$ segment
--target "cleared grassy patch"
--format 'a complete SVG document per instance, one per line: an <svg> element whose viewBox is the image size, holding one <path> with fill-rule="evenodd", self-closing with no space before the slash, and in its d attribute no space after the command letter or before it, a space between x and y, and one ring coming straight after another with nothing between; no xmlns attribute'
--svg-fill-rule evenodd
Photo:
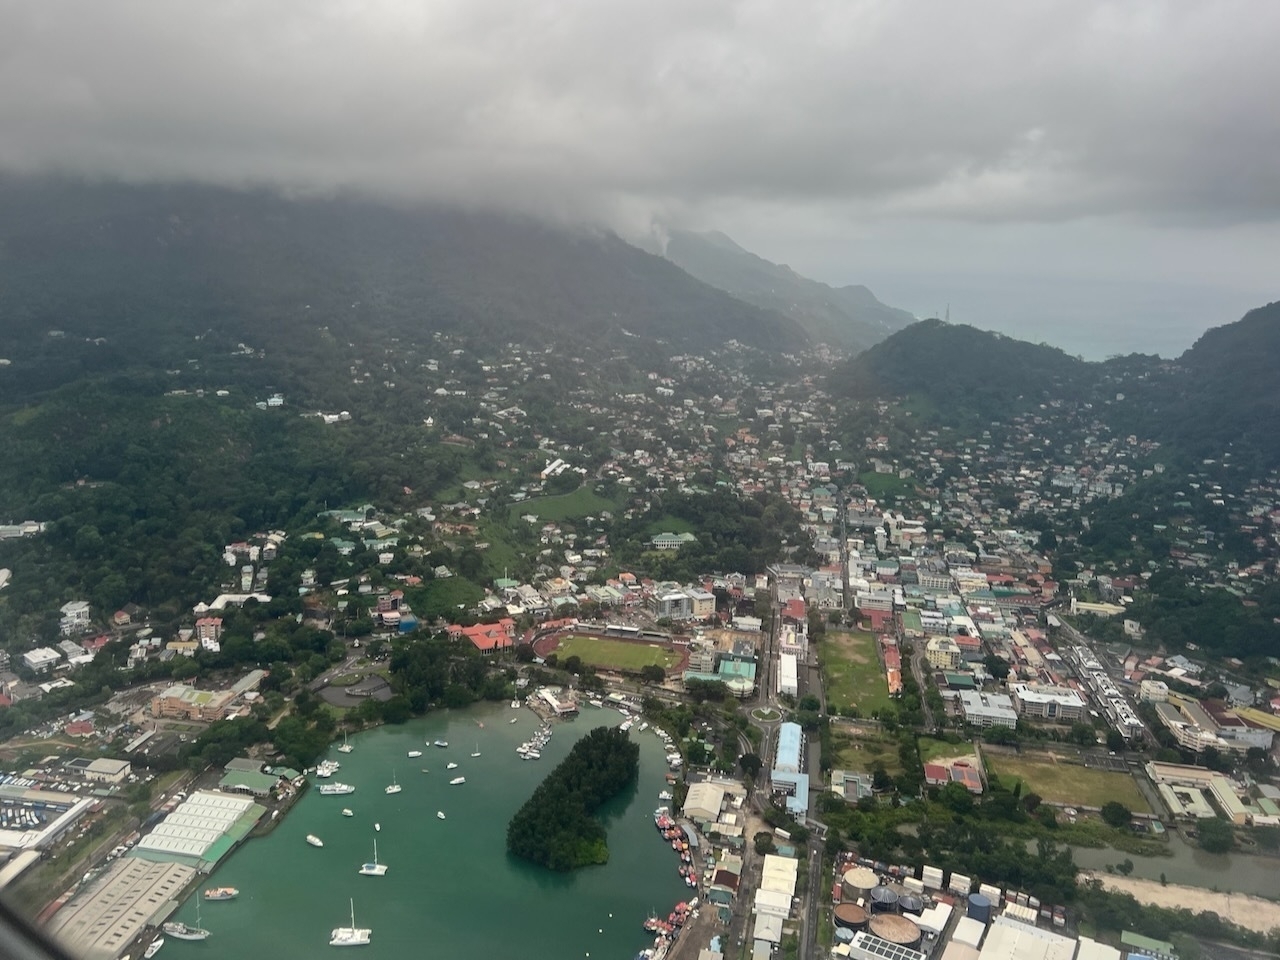
<svg viewBox="0 0 1280 960"><path fill-rule="evenodd" d="M599 495L590 487L585 485L570 493L561 495L535 498L512 505L512 512L522 514L529 513L548 521L557 521L582 518L588 516L597 516L604 511L614 511L618 508L615 502Z"/></svg>
<svg viewBox="0 0 1280 960"><path fill-rule="evenodd" d="M922 763L928 763L938 759L951 759L971 756L975 753L972 744L966 741L958 744L952 744L945 741L922 737L917 742L919 752Z"/></svg>
<svg viewBox="0 0 1280 960"><path fill-rule="evenodd" d="M598 668L638 671L646 665L657 665L668 671L680 661L681 656L668 648L636 642L629 642L578 635L572 635L562 639L555 652L561 663L569 656L577 656L585 663Z"/></svg>
<svg viewBox="0 0 1280 960"><path fill-rule="evenodd" d="M895 474L884 474L873 471L865 471L859 475L858 480L867 490L869 496L880 498L888 495L899 496L912 492L915 488L913 483L909 480L900 478Z"/></svg>
<svg viewBox="0 0 1280 960"><path fill-rule="evenodd" d="M838 631L829 629L818 648L819 661L822 668L828 705L833 712L856 708L860 716L869 717L876 711L890 707L893 702L889 695L886 680L877 655L875 640L871 633L860 631Z"/></svg>
<svg viewBox="0 0 1280 960"><path fill-rule="evenodd" d="M862 736L833 732L831 740L836 754L832 768L867 773L872 773L877 765L882 765L890 776L902 773L903 769L899 753L899 746L896 740L874 735Z"/></svg>
<svg viewBox="0 0 1280 960"><path fill-rule="evenodd" d="M989 768L1001 778L1001 783L1012 788L1014 781L1022 781L1023 793L1034 792L1047 801L1099 808L1109 801L1117 801L1136 812L1150 812L1150 808L1131 775L1090 769L1072 763L985 754Z"/></svg>

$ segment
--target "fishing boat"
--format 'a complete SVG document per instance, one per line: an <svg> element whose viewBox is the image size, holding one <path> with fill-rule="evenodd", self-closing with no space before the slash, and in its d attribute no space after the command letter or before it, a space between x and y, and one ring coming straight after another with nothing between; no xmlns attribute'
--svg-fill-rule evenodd
<svg viewBox="0 0 1280 960"><path fill-rule="evenodd" d="M352 752L353 747L349 744L346 731L344 731L344 743L336 748L338 752L346 754Z"/></svg>
<svg viewBox="0 0 1280 960"><path fill-rule="evenodd" d="M438 810L436 815L438 819L442 820L446 819L444 812Z"/></svg>
<svg viewBox="0 0 1280 960"><path fill-rule="evenodd" d="M459 785L465 783L465 776L461 776L451 779L449 782L450 785Z"/></svg>
<svg viewBox="0 0 1280 960"><path fill-rule="evenodd" d="M349 784L338 782L321 784L318 789L321 796L347 795L355 792L355 787Z"/></svg>
<svg viewBox="0 0 1280 960"><path fill-rule="evenodd" d="M384 876L387 870L387 865L379 863L378 859L376 839L374 841L374 852L372 862L366 862L360 867L358 872L362 875L371 876Z"/></svg>
<svg viewBox="0 0 1280 960"><path fill-rule="evenodd" d="M434 746L441 748L448 748L448 742L442 739L438 739L434 741Z"/></svg>
<svg viewBox="0 0 1280 960"><path fill-rule="evenodd" d="M391 784L387 785L384 789L384 793L388 795L397 794L401 792L402 786L397 783L394 772L393 770L393 780Z"/></svg>
<svg viewBox="0 0 1280 960"><path fill-rule="evenodd" d="M343 808L341 812L344 817L353 817L354 814L351 808Z"/></svg>
<svg viewBox="0 0 1280 960"><path fill-rule="evenodd" d="M182 940L197 941L206 939L210 936L210 932L200 926L200 900L196 898L196 909L197 913L195 927L179 921L172 921L163 923L161 928L166 934Z"/></svg>
<svg viewBox="0 0 1280 960"><path fill-rule="evenodd" d="M330 946L336 946L366 945L370 942L371 928L356 928L354 917L354 903L351 899L351 926L334 928L331 933Z"/></svg>
<svg viewBox="0 0 1280 960"><path fill-rule="evenodd" d="M317 836L313 834L308 834L305 838L306 842L311 845L318 848L324 846L323 841Z"/></svg>
<svg viewBox="0 0 1280 960"><path fill-rule="evenodd" d="M206 889L203 893L203 896L206 901L214 902L231 900L239 895L239 889L232 887L218 887Z"/></svg>
<svg viewBox="0 0 1280 960"><path fill-rule="evenodd" d="M449 762L445 768L451 770L457 768L458 764L455 762Z"/></svg>
<svg viewBox="0 0 1280 960"><path fill-rule="evenodd" d="M474 751L469 755L473 758L477 758L481 756L481 753L479 749L478 743L477 743Z"/></svg>
<svg viewBox="0 0 1280 960"><path fill-rule="evenodd" d="M165 941L164 937L158 937L151 942L143 953L143 957L147 960L155 956L164 945Z"/></svg>
<svg viewBox="0 0 1280 960"><path fill-rule="evenodd" d="M418 758L422 756L422 751L418 750L410 750L407 754L409 758Z"/></svg>

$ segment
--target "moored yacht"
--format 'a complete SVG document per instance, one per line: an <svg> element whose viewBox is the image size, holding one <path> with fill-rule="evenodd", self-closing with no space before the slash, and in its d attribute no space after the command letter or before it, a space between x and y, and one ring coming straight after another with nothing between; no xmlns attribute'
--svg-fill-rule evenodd
<svg viewBox="0 0 1280 960"><path fill-rule="evenodd" d="M334 928L331 933L330 946L368 945L372 930L368 928L356 928L354 917L354 904L351 900L351 926Z"/></svg>

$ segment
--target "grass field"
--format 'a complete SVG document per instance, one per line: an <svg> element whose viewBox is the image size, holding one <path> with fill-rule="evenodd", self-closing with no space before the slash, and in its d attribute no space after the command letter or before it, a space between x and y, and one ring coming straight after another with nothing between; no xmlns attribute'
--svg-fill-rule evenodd
<svg viewBox="0 0 1280 960"><path fill-rule="evenodd" d="M1023 792L1035 792L1047 801L1099 808L1109 801L1116 800L1135 812L1150 812L1150 808L1131 775L1088 769L1076 764L1018 757L1009 757L987 753L986 757L989 768L999 775L1003 784L1011 787L1016 779L1023 783Z"/></svg>
<svg viewBox="0 0 1280 960"><path fill-rule="evenodd" d="M619 507L615 502L599 495L588 485L583 485L571 493L557 496L539 497L515 504L511 507L513 516L528 513L547 521L557 521L582 518L588 516L597 516L603 511L615 511Z"/></svg>
<svg viewBox="0 0 1280 960"><path fill-rule="evenodd" d="M879 736L854 736L833 731L832 743L837 755L832 768L868 773L872 773L877 763L883 765L887 773L894 775L901 774L902 768L897 741Z"/></svg>
<svg viewBox="0 0 1280 960"><path fill-rule="evenodd" d="M680 655L669 649L644 643L620 641L603 638L572 635L562 639L555 652L562 663L567 657L577 655L584 663L600 668L637 671L647 665L657 665L669 670L681 660Z"/></svg>
<svg viewBox="0 0 1280 960"><path fill-rule="evenodd" d="M855 706L861 716L868 717L877 710L889 707L892 703L885 678L877 656L874 637L869 633L861 631L838 631L829 629L818 648L819 660L822 667L828 706L833 711Z"/></svg>
<svg viewBox="0 0 1280 960"><path fill-rule="evenodd" d="M974 755L974 749L971 743L967 742L952 744L945 741L926 737L920 737L917 742L921 763L928 763L940 758L951 759Z"/></svg>

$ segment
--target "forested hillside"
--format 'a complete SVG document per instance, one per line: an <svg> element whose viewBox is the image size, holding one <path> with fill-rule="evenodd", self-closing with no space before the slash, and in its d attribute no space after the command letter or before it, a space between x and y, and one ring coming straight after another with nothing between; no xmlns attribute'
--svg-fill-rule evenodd
<svg viewBox="0 0 1280 960"><path fill-rule="evenodd" d="M691 275L738 298L794 319L815 341L854 351L864 350L915 321L909 312L883 304L866 286L852 285L837 288L803 277L789 267L770 262L740 247L724 234L671 231L663 254Z"/></svg>

